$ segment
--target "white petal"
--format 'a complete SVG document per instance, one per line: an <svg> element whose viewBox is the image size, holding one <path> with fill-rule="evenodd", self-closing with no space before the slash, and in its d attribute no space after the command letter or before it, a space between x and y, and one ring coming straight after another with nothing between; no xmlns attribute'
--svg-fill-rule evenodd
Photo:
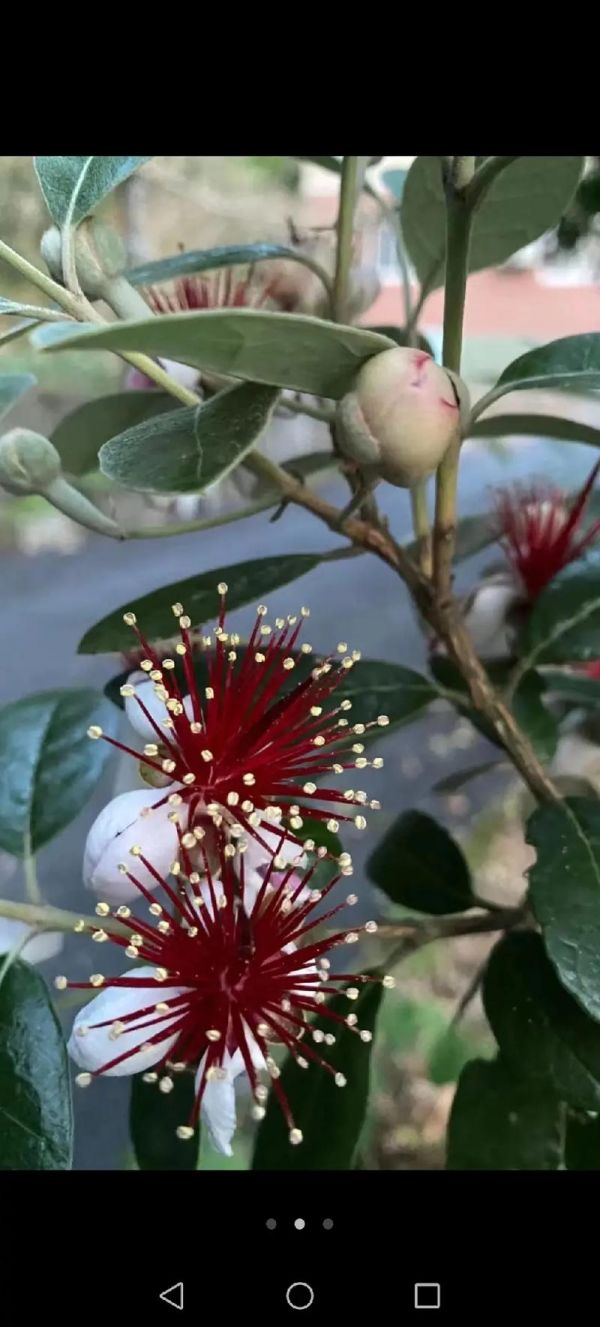
<svg viewBox="0 0 600 1327"><path fill-rule="evenodd" d="M299 859L299 865L303 864L307 858L302 855L302 846L291 839L286 837L281 843L281 833L274 832L270 822L264 820L257 830L261 839L268 846L264 847L251 835L247 835L248 845L245 855L245 869L252 870L259 870L269 864L274 854L281 858L286 865L290 865Z"/></svg>
<svg viewBox="0 0 600 1327"><path fill-rule="evenodd" d="M139 700L152 716L160 732L166 736L164 721L168 714L165 704L155 693L155 683L151 681L143 671L136 671L128 677L127 684L135 687L135 696L125 698L125 711L128 721L137 734L147 742L158 742L160 739L155 727L151 723L140 706Z"/></svg>
<svg viewBox="0 0 600 1327"><path fill-rule="evenodd" d="M194 388L197 384L199 375L198 370L190 366L181 364L175 361L168 359L161 359L159 362L162 366L180 385L190 388Z"/></svg>
<svg viewBox="0 0 600 1327"><path fill-rule="evenodd" d="M4 955L21 943L27 934L31 934L32 938L24 944L19 956L29 963L34 965L57 956L61 952L64 942L64 935L60 932L43 932L36 934L34 928L23 921L15 919L0 918L0 955Z"/></svg>
<svg viewBox="0 0 600 1327"><path fill-rule="evenodd" d="M508 580L484 583L476 590L465 620L477 653L482 657L498 659L508 657L511 652L511 640L513 633L508 618L510 610L519 602L520 596L513 582Z"/></svg>
<svg viewBox="0 0 600 1327"><path fill-rule="evenodd" d="M232 1155L231 1140L234 1134L237 1121L233 1075L230 1070L230 1056L226 1053L223 1067L227 1073L227 1078L209 1081L206 1085L201 1103L201 1114L213 1146L220 1153L228 1156ZM206 1059L205 1055L199 1065L196 1077L196 1090L198 1091Z"/></svg>
<svg viewBox="0 0 600 1327"><path fill-rule="evenodd" d="M124 793L112 800L99 815L89 831L84 854L83 877L85 886L112 903L119 903L140 897L139 891L118 869L120 863L126 862L146 888L153 890L158 889L158 884L138 859L130 856L130 849L138 844L147 858L161 875L167 874L178 853L179 846L175 825L167 818L173 809L166 801L170 788L155 790L150 789ZM156 807L147 814L142 813L149 807Z"/></svg>
<svg viewBox="0 0 600 1327"><path fill-rule="evenodd" d="M137 990L133 988L107 987L78 1012L68 1044L69 1054L83 1070L98 1072L102 1066L128 1050L133 1049L171 1025L178 1016L166 1017L153 1027L123 1032L115 1039L110 1038L111 1024L123 1019L124 1015L153 1006L160 1001L167 1001L184 993L185 987L165 987L161 984ZM107 1071L107 1076L124 1076L148 1070L165 1056L177 1040L178 1032L145 1051L138 1051ZM140 981L152 976L155 970L149 965L121 975ZM94 1029L91 1024L112 1020L108 1026ZM153 1016L150 1012L138 1021L145 1022ZM83 1036L79 1030L83 1028L88 1029Z"/></svg>

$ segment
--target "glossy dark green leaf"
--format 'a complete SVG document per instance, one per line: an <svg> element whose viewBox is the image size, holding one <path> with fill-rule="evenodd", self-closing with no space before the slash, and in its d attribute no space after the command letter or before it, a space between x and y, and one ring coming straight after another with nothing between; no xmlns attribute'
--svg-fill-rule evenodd
<svg viewBox="0 0 600 1327"><path fill-rule="evenodd" d="M572 701L576 706L594 709L600 706L600 678L588 676L586 674L565 669L557 669L545 668L541 674L547 691L567 701Z"/></svg>
<svg viewBox="0 0 600 1327"><path fill-rule="evenodd" d="M117 156L39 156L34 159L36 172L42 193L51 216L58 225L62 225L69 215L76 224L94 210L96 206L151 157Z"/></svg>
<svg viewBox="0 0 600 1327"><path fill-rule="evenodd" d="M558 804L542 806L535 811L527 823L527 841L536 849L537 859L529 872L531 903L537 920L542 928L546 950L562 984L593 1018L600 1020L600 802L591 798L571 797Z"/></svg>
<svg viewBox="0 0 600 1327"><path fill-rule="evenodd" d="M59 453L65 470L74 475L83 475L96 468L99 448L111 438L155 416L173 410L173 397L157 390L120 392L86 402L64 417L53 432L51 439Z"/></svg>
<svg viewBox="0 0 600 1327"><path fill-rule="evenodd" d="M600 389L600 333L583 333L562 338L523 354L505 369L492 390L478 405L477 412L492 402L507 393L519 390L550 390L561 388L584 392Z"/></svg>
<svg viewBox="0 0 600 1327"><path fill-rule="evenodd" d="M438 697L438 693L425 676L403 666L382 661L365 659L356 663L343 680L336 694L341 699L350 699L353 705L352 718L364 724L374 722L382 713L390 719L390 727L412 721L428 705ZM390 730L386 727L377 727L361 737L362 741L376 737L380 739Z"/></svg>
<svg viewBox="0 0 600 1327"><path fill-rule="evenodd" d="M247 382L236 384L195 407L173 410L147 419L106 442L101 448L98 456L101 473L123 486L141 492L173 493L204 492L229 474L255 445L268 424L279 393L277 389Z"/></svg>
<svg viewBox="0 0 600 1327"><path fill-rule="evenodd" d="M330 1073L312 1062L305 1071L289 1055L281 1071L280 1084L291 1105L295 1125L302 1130L303 1142L297 1146L290 1146L289 1130L275 1092L271 1091L266 1115L258 1131L252 1169L282 1171L347 1170L352 1167L365 1118L369 1088L371 1043L364 1043L355 1030L337 1025L335 1046L325 1048L324 1057L337 1073L343 1073L347 1081L344 1087L338 1087ZM360 1029L374 1032L383 992L381 983L369 983L362 990L358 1000L352 1006ZM330 1008L345 1018L348 1012L348 1000L342 996L331 1000ZM333 1025L324 1014L314 1022L314 1027L329 1033Z"/></svg>
<svg viewBox="0 0 600 1327"><path fill-rule="evenodd" d="M181 600L195 627L217 617L219 606L218 583L224 580L229 586L227 600L229 611L256 600L257 604L268 593L305 575L319 564L320 556L310 554L291 554L252 560L215 569L158 589L127 603L94 625L84 636L78 647L80 653L124 652L131 648L133 636L130 629L123 623L123 613L133 609L148 639L160 640L172 634L174 620L170 605Z"/></svg>
<svg viewBox="0 0 600 1327"><path fill-rule="evenodd" d="M493 950L484 978L483 993L485 1012L504 1059L514 1072L557 1099L582 1110L600 1110L600 1024L591 1019L561 985L545 952L542 937L532 932L518 932L505 936Z"/></svg>
<svg viewBox="0 0 600 1327"><path fill-rule="evenodd" d="M357 327L344 326L308 316L265 312L252 309L219 309L166 315L128 322L116 322L100 328L79 328L62 337L62 324L56 324L56 338L46 349L137 351L156 357L165 357L209 371L325 397L339 398L349 390L359 369L371 356L394 347L393 342Z"/></svg>
<svg viewBox="0 0 600 1327"><path fill-rule="evenodd" d="M0 374L0 419L8 412L20 397L34 386L37 380L33 374L25 373L21 374Z"/></svg>
<svg viewBox="0 0 600 1327"><path fill-rule="evenodd" d="M306 838L312 839L317 847L325 847L329 853L336 857L340 855L342 851L342 844L338 835L329 830L323 821L304 818L303 822L302 835L303 842Z"/></svg>
<svg viewBox="0 0 600 1327"><path fill-rule="evenodd" d="M558 737L558 727L556 719L545 706L544 701L545 686L541 677L533 670L529 670L522 678L512 698L511 705L512 712L522 730L526 733L540 759L546 763L551 759L556 748Z"/></svg>
<svg viewBox="0 0 600 1327"><path fill-rule="evenodd" d="M103 771L110 749L107 743L90 741L86 734L89 725L99 725L109 732L114 731L116 719L114 709L101 694L91 689L40 692L5 706L0 712L0 848L16 856L26 855L29 834L34 852L51 839L75 817L86 803Z"/></svg>
<svg viewBox="0 0 600 1327"><path fill-rule="evenodd" d="M141 1074L132 1077L130 1103L130 1134L138 1167L143 1170L164 1171L196 1171L198 1164L200 1133L199 1127L195 1129L194 1137L182 1142L177 1136L176 1131L179 1126L187 1123L192 1111L194 1100L194 1076L189 1073L172 1074L173 1088L169 1094L161 1093L157 1083L145 1083Z"/></svg>
<svg viewBox="0 0 600 1327"><path fill-rule="evenodd" d="M531 436L541 439L550 439L600 447L600 430L580 421L570 420L555 416L524 413L520 414L493 415L476 421L468 431L467 436L471 438L493 438L505 436Z"/></svg>
<svg viewBox="0 0 600 1327"><path fill-rule="evenodd" d="M461 912L475 905L469 868L461 850L448 832L429 815L412 809L398 817L367 861L367 874L387 895L393 902L421 912L439 915Z"/></svg>
<svg viewBox="0 0 600 1327"><path fill-rule="evenodd" d="M593 1171L600 1170L600 1118L569 1112L567 1123L565 1146L565 1161L567 1170L574 1170Z"/></svg>
<svg viewBox="0 0 600 1327"><path fill-rule="evenodd" d="M258 262L278 260L296 261L314 270L315 264L301 252L289 246L272 243L257 243L213 247L209 249L185 251L166 258L149 262L128 271L126 275L130 283L136 286L148 286L158 283L167 282L183 276L192 275L227 267L253 265Z"/></svg>
<svg viewBox="0 0 600 1327"><path fill-rule="evenodd" d="M521 637L521 652L532 663L565 663L594 661L600 657L600 550L594 550L585 557L564 568L536 598Z"/></svg>
<svg viewBox="0 0 600 1327"><path fill-rule="evenodd" d="M65 1170L71 1167L73 1130L69 1068L65 1043L44 982L39 973L18 959L6 973L0 987L0 1170Z"/></svg>
<svg viewBox="0 0 600 1327"><path fill-rule="evenodd" d="M495 1061L473 1060L465 1066L460 1078L451 1113L448 1132L447 1165L450 1170L525 1170L557 1170L562 1162L563 1152L562 1139L564 1107L553 1097L536 1088L532 1084L514 1076L500 1057Z"/></svg>
<svg viewBox="0 0 600 1327"><path fill-rule="evenodd" d="M469 257L469 270L474 271L500 264L555 225L573 195L583 168L584 158L579 156L519 157L498 176L475 215ZM446 209L440 157L419 156L412 163L404 186L401 207L401 219L404 241L421 281L428 280L437 264L437 273L431 288L444 283Z"/></svg>

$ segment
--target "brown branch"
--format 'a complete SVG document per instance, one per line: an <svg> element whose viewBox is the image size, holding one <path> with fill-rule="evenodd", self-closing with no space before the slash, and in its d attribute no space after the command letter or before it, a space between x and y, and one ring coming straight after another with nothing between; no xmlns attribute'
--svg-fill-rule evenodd
<svg viewBox="0 0 600 1327"><path fill-rule="evenodd" d="M341 519L338 509L288 475L280 483L288 500L309 510L335 532L345 535L354 545L372 552L394 570L408 587L419 610L443 641L451 658L457 665L467 684L474 709L490 723L519 773L538 801L559 801L559 795L540 762L528 738L521 731L505 701L498 695L476 653L456 599L452 596L441 603L431 583L387 530L369 523L360 517L350 516Z"/></svg>
<svg viewBox="0 0 600 1327"><path fill-rule="evenodd" d="M462 936L491 933L511 929L525 920L526 912L522 907L509 907L490 914L464 915L454 915L422 919L409 918L398 924L380 925L377 933L379 939L399 939L400 943L385 960L385 966L388 971L390 966L409 957L424 946L437 940Z"/></svg>

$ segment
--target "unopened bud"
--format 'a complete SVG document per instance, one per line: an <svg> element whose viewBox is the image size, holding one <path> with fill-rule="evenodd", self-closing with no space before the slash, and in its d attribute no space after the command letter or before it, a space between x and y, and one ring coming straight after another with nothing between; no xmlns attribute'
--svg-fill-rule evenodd
<svg viewBox="0 0 600 1327"><path fill-rule="evenodd" d="M13 428L0 439L0 483L9 493L21 496L41 493L61 474L61 460L58 452L51 442L42 435L25 428Z"/></svg>
<svg viewBox="0 0 600 1327"><path fill-rule="evenodd" d="M461 380L438 365L423 351L406 347L398 347L381 353L368 360L358 374L354 388L338 405L338 417L341 428L343 451L363 468L399 487L410 487L433 472L439 465L450 443L458 436L468 408L468 392Z"/></svg>
<svg viewBox="0 0 600 1327"><path fill-rule="evenodd" d="M89 217L77 229L74 241L76 271L84 293L92 298L103 298L109 283L123 272L126 264L126 255L121 238L112 228ZM41 244L41 253L51 274L56 280L63 281L61 233L57 227L53 227L44 234Z"/></svg>
<svg viewBox="0 0 600 1327"><path fill-rule="evenodd" d="M55 507L78 523L96 532L115 538L123 538L122 532L115 522L98 509L88 498L66 480L61 471L61 458L53 444L42 435L24 428L15 428L0 438L0 486L15 496L42 495Z"/></svg>

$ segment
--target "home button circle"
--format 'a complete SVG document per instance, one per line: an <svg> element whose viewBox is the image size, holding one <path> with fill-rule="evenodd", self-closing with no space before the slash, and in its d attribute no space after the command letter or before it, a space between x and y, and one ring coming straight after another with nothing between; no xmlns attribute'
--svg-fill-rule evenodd
<svg viewBox="0 0 600 1327"><path fill-rule="evenodd" d="M314 1292L312 1288L308 1283L302 1282L294 1282L288 1288L286 1292L286 1299L287 1303L291 1308L299 1311L310 1308L314 1301Z"/></svg>

